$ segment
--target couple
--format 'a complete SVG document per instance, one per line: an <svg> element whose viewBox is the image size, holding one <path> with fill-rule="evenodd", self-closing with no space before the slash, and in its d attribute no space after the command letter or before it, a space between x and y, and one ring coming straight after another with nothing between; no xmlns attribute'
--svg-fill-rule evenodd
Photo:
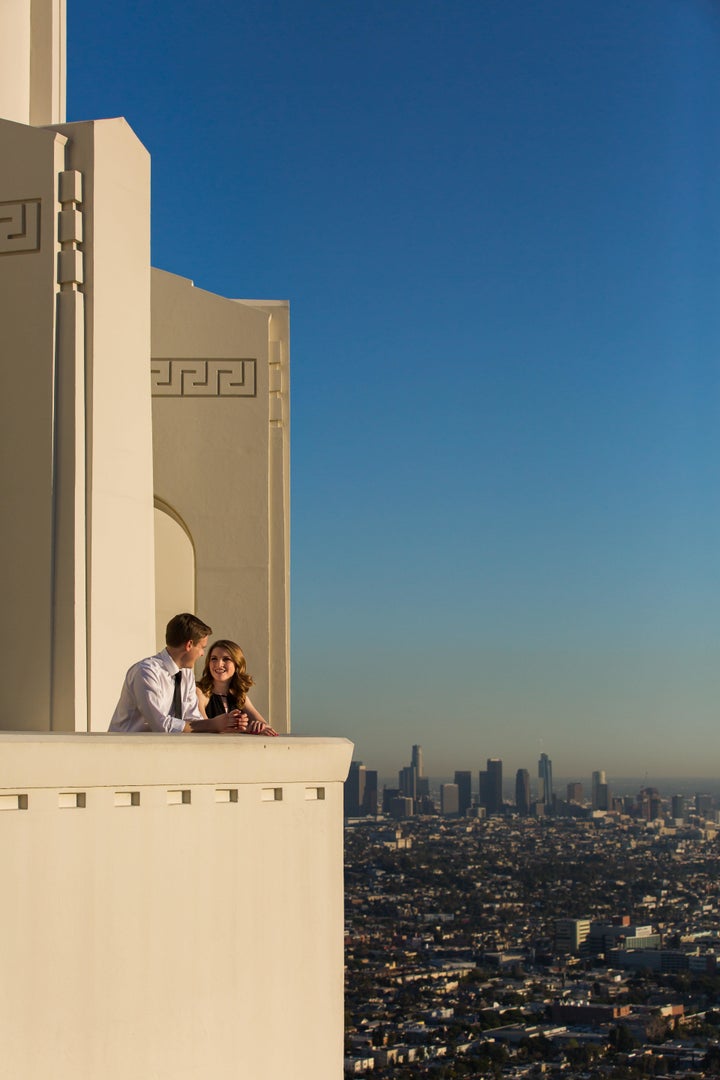
<svg viewBox="0 0 720 1080"><path fill-rule="evenodd" d="M132 666L126 676L121 694L109 727L110 732L221 733L239 733L272 736L277 734L264 720L247 697L247 691L254 681L246 672L245 659L238 645L226 640L217 641L212 647L197 688L192 668L205 652L211 628L191 613L173 616L166 628L166 646L163 651Z"/></svg>

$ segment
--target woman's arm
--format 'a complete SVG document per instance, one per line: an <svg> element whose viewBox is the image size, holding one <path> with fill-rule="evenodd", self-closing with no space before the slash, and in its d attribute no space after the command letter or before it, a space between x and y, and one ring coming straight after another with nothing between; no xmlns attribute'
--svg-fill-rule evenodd
<svg viewBox="0 0 720 1080"><path fill-rule="evenodd" d="M204 693L200 688L196 686L196 691L199 710L203 718L207 719L206 707L210 697Z"/></svg>
<svg viewBox="0 0 720 1080"><path fill-rule="evenodd" d="M246 696L244 704L241 709L247 713L250 720L258 721L266 726L266 722L264 718L254 706L249 698Z"/></svg>
<svg viewBox="0 0 720 1080"><path fill-rule="evenodd" d="M249 698L246 697L242 710L247 714L249 721L247 732L253 734L276 736L277 732L267 723L259 712L253 705Z"/></svg>

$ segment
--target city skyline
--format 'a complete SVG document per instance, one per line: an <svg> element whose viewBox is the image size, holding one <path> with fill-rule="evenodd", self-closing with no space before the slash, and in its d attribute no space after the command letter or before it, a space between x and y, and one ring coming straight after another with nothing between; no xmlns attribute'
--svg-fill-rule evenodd
<svg viewBox="0 0 720 1080"><path fill-rule="evenodd" d="M291 304L292 544L292 713L295 734L348 736L360 756L388 775L414 737L440 776L497 754L522 767L546 750L563 776L600 764L611 775L720 773L716 735L720 686L720 430L716 421L720 402L720 11L710 0L609 0L601 5L526 0L369 2L360 6L279 3L113 5L69 0L69 120L123 114L151 152L153 164L153 263L227 296L288 298ZM222 497L242 500L242 476L223 482Z"/></svg>
<svg viewBox="0 0 720 1080"><path fill-rule="evenodd" d="M468 766L467 761L450 772L434 771L430 761L430 772L425 771L425 754L422 745L413 744L409 764L399 763L395 772L384 773L378 770L376 763L363 758L356 752L353 758L353 769L362 766L373 779L374 790L381 792L383 787L404 789L404 785L415 785L419 777L423 781L420 792L408 786L404 792L408 795L429 794L431 783L437 796L442 785L447 783L468 784L473 800L482 797L481 789L492 763L499 768L503 802L517 802L518 773L526 773L530 801L543 801L544 793L541 783L542 758L547 758L552 782L552 795L565 800L568 785L581 785L584 800L600 809L607 809L606 802L608 795L635 794L642 788L658 787L663 797L669 799L678 794L720 792L720 776L637 773L611 774L606 769L586 767L575 773L559 771L550 756L544 753L536 760L517 764L498 758L481 759ZM417 772L416 760L421 766Z"/></svg>

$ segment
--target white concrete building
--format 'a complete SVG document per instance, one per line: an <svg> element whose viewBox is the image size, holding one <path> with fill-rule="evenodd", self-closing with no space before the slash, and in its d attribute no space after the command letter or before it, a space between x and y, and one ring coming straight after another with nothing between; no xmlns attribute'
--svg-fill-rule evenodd
<svg viewBox="0 0 720 1080"><path fill-rule="evenodd" d="M123 119L65 123L65 0L0 0L0 364L3 372L1 493L5 514L0 546L6 616L2 641L6 671L17 672L32 647L34 680L6 681L0 724L0 856L4 870L1 1010L3 1074L27 1079L202 1080L339 1080L343 1062L342 801L353 746L345 740L290 739L289 732L289 496L288 307L283 301L233 301L204 292L185 279L150 270L150 156ZM279 738L105 734L128 665L153 652L168 615L194 609L222 636L240 641L257 682L252 699L282 734ZM241 481L242 495L215 529L205 481L206 466L221 455Z"/></svg>
<svg viewBox="0 0 720 1080"><path fill-rule="evenodd" d="M13 630L5 644L7 670L16 671L30 640L40 675L30 688L8 685L0 728L60 731L105 731L129 664L162 648L164 624L176 611L197 611L218 636L239 641L256 681L255 704L279 732L289 732L289 320L286 302L229 300L194 288L187 279L150 269L150 159L123 118L67 124L64 116L65 0L4 0L0 7L0 343L5 391L0 400L3 445L2 496L7 518L0 539L6 607ZM207 473L220 457L236 478L236 491L227 501L220 524Z"/></svg>

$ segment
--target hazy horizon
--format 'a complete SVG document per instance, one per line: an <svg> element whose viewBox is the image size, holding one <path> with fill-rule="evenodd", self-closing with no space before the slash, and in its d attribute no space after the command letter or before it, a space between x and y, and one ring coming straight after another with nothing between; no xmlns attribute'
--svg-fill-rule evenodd
<svg viewBox="0 0 720 1080"><path fill-rule="evenodd" d="M668 798L677 794L685 795L706 794L720 797L720 777L639 776L628 775L608 777L608 785L612 796L636 795L642 787L652 787L657 789L661 797ZM554 795L565 799L567 783L581 782L583 789L583 799L589 802L591 797L591 776L587 774L553 778ZM503 772L503 799L514 801L515 787L515 769L511 774ZM440 783L453 782L454 773L428 776L431 789L439 790ZM384 787L395 789L398 785L398 774L383 776L378 774L379 791ZM472 792L477 796L478 780L478 770L472 770ZM537 794L537 776L530 770L531 794ZM373 767L366 763L367 768Z"/></svg>

